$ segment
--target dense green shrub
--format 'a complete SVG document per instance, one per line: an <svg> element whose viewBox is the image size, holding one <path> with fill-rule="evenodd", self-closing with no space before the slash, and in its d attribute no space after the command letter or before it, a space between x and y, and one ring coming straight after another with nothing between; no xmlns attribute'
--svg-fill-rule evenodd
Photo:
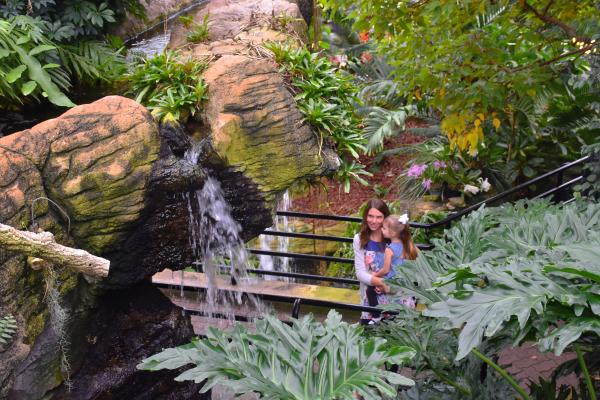
<svg viewBox="0 0 600 400"><path fill-rule="evenodd" d="M135 96L136 101L148 107L157 120L185 121L190 115L194 115L201 103L206 97L206 85L201 76L202 72L208 67L206 62L195 60L190 57L184 59L178 52L167 51L147 59L140 59L125 77L125 81L130 87L129 94Z"/></svg>
<svg viewBox="0 0 600 400"><path fill-rule="evenodd" d="M587 201L580 201L564 205L554 205L545 200L525 201L494 208L483 208L473 213L445 232L445 239L433 239L434 249L420 254L416 260L405 262L395 282L401 295L416 295L427 307L424 316L441 318L444 323L439 325L435 319L417 320L421 323L430 323L458 331L456 362L477 353L494 341L500 340L504 346L530 340L536 341L540 349L560 354L568 349L581 352L581 360L597 360L599 356L600 334L600 213L600 204ZM593 363L591 374L597 373L600 365ZM580 377L587 378L586 373L579 369Z"/></svg>
<svg viewBox="0 0 600 400"><path fill-rule="evenodd" d="M122 56L102 43L97 41L83 40L75 44L60 44L52 40L45 34L43 21L26 16L19 16L0 21L0 107L8 108L47 97L50 102L60 106L74 106L65 93L69 91L74 81L111 81L123 70L124 64Z"/></svg>
<svg viewBox="0 0 600 400"><path fill-rule="evenodd" d="M18 16L26 15L35 19L41 23L43 31L47 38L53 41L61 43L70 42L86 37L94 37L104 33L108 24L115 22L118 17L124 15L126 10L142 18L146 15L144 9L137 0L72 0L66 1L44 0L33 1L23 0L6 0L0 4L0 17L7 19Z"/></svg>
<svg viewBox="0 0 600 400"><path fill-rule="evenodd" d="M318 133L322 141L326 140L333 144L340 158L341 164L337 177L344 183L344 189L347 193L350 189L350 180L354 179L365 185L367 183L360 175L370 175L358 161L359 154L365 152L365 140L360 128L361 121L354 111L358 100L357 96L358 92L351 76L334 66L330 60L304 48L278 43L269 43L266 47L273 52L275 59L290 76L298 107L306 120Z"/></svg>
<svg viewBox="0 0 600 400"><path fill-rule="evenodd" d="M25 0L7 0L0 4L0 75L0 108L17 108L25 103L41 101L45 97L57 106L74 106L67 94L74 83L92 84L111 82L124 71L124 63L119 51L110 48L101 37L110 23L116 22L116 18L123 15L127 9L139 17L144 17L144 10L137 0L88 1L84 0L57 1L52 0L29 1Z"/></svg>

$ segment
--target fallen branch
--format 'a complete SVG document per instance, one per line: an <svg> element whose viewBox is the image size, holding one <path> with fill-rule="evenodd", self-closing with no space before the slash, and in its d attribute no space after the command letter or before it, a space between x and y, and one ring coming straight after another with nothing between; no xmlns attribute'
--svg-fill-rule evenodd
<svg viewBox="0 0 600 400"><path fill-rule="evenodd" d="M20 231L8 225L0 224L0 248L10 251L20 253L39 258L57 265L61 265L86 275L104 278L108 276L110 261L100 257L95 256L83 250L66 247L55 242L54 237L50 232L45 232L37 233L26 231Z"/></svg>

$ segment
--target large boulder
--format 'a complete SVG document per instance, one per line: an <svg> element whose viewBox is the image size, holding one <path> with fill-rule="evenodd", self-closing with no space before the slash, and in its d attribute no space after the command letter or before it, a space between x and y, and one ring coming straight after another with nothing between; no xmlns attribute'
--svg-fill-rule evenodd
<svg viewBox="0 0 600 400"><path fill-rule="evenodd" d="M241 172L255 183L267 201L272 203L276 196L281 193L299 179L322 174L336 165L334 155L327 148L322 152L315 134L304 121L291 94L285 88L284 81L275 64L265 59L254 59L239 55L224 55L203 74L209 89L209 99L204 111L205 118L209 125L210 144L218 162L212 163L211 153L206 155L203 164L219 171L224 166Z"/></svg>

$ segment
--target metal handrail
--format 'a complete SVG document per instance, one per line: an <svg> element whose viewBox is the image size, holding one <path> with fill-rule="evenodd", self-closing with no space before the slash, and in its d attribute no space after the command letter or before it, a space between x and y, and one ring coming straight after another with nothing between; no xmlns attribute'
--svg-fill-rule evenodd
<svg viewBox="0 0 600 400"><path fill-rule="evenodd" d="M278 276L285 277L302 279L311 280L332 282L336 283L351 284L359 284L359 281L355 279L345 278L333 277L318 275L298 273L279 271L273 271L257 269L246 269L246 272L255 274L264 275Z"/></svg>
<svg viewBox="0 0 600 400"><path fill-rule="evenodd" d="M353 238L348 237L332 236L313 234L304 233L300 233L281 231L277 231L268 229L262 232L261 234L277 236L296 238L317 240L321 240L334 241L344 243L353 243ZM428 250L434 247L430 244L426 244L418 243L416 245L418 249L424 250Z"/></svg>
<svg viewBox="0 0 600 400"><path fill-rule="evenodd" d="M331 236L314 234L304 233L297 233L293 232L279 231L268 229L262 232L261 234L277 236L297 238L317 240L335 241L345 243L352 243L354 239L349 237Z"/></svg>
<svg viewBox="0 0 600 400"><path fill-rule="evenodd" d="M483 205L491 203L506 197L531 185L539 182L547 178L559 174L559 182L552 192L536 196L536 198L559 192L565 188L573 184L576 180L572 180L566 183L562 183L562 173L572 167L582 164L588 160L591 156L585 156L574 161L566 163L555 169L491 197L452 214L447 218L431 223L427 223L409 222L410 226L416 228L430 229L447 225L453 221L477 209ZM281 216L320 219L339 221L357 222L361 222L362 218L356 217L320 214L286 211L277 211L276 215Z"/></svg>
<svg viewBox="0 0 600 400"><path fill-rule="evenodd" d="M338 257L317 255L312 254L298 253L281 252L268 250L254 249L248 249L249 252L253 254L274 256L290 258L306 259L311 260L323 261L345 263L353 263L355 259Z"/></svg>
<svg viewBox="0 0 600 400"><path fill-rule="evenodd" d="M313 299L307 299L295 297L289 297L270 294L264 294L258 293L253 295L265 300L292 303L295 308L299 309L299 305L302 304L312 306L332 308L343 309L352 311L369 312L382 312L380 308L356 304L336 302L332 301ZM200 288L194 287L183 284L184 285L176 285L184 290L192 289L195 291L204 289ZM172 285L157 282L156 287L170 288ZM202 315L202 311L198 312L193 310L184 308L185 311Z"/></svg>

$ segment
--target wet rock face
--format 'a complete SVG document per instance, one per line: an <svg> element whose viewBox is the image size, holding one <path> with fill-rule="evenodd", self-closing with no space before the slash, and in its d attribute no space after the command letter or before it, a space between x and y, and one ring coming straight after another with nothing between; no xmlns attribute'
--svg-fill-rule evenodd
<svg viewBox="0 0 600 400"><path fill-rule="evenodd" d="M97 297L103 292L102 287L127 287L149 276L166 265L167 255L143 264L128 259L123 262L123 254L138 256L152 249L161 249L159 240L169 240L164 236L156 239L147 235L136 243L130 241L145 230L154 215L170 218L170 214L156 212L162 207L167 210L177 204L170 200L174 193L201 187L204 176L199 167L178 157L186 146L187 137L181 132L172 132L161 137L157 126L146 109L129 99L112 96L87 105L74 108L56 119L47 121L32 128L0 139L0 221L22 229L37 227L52 232L60 243L78 247L111 259L111 275L100 285L90 285L81 277L60 266L54 266L54 279L43 271L34 271L26 265L24 256L0 251L0 315L11 313L16 317L19 329L11 345L0 350L0 398L4 398L11 390L14 398L38 399L61 384L65 377L65 370L60 365L59 339L52 324L48 295L51 280L65 313L71 317L63 335L71 344L71 364L75 372L83 356L80 332L103 300ZM181 219L175 222L178 232L185 223ZM177 249L185 254L186 245ZM160 351L161 346L148 351Z"/></svg>
<svg viewBox="0 0 600 400"><path fill-rule="evenodd" d="M90 324L78 334L85 339L86 353L78 372L72 379L72 387L69 392L64 386L52 393L53 399L142 400L167 399L179 400L204 398L199 394L200 385L187 382L182 383L172 380L183 371L162 371L158 372L138 371L135 367L141 360L154 354L164 348L178 346L189 342L194 333L188 317L183 315L180 309L172 304L158 289L147 281L129 289L106 292L99 300L100 306L94 312Z"/></svg>

